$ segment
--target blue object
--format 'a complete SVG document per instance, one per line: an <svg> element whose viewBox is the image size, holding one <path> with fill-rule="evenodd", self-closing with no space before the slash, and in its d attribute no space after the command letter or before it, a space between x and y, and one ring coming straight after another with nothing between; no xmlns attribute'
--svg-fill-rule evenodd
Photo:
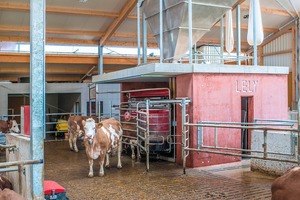
<svg viewBox="0 0 300 200"><path fill-rule="evenodd" d="M6 135L4 133L0 132L0 144L5 145L6 143Z"/></svg>

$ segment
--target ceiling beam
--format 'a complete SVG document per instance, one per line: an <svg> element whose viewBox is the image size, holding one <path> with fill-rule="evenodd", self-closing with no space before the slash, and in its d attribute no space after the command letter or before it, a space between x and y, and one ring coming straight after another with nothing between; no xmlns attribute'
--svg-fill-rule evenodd
<svg viewBox="0 0 300 200"><path fill-rule="evenodd" d="M264 32L267 32L274 33L278 31L278 28L267 28L265 27L263 28ZM248 30L248 26L241 26L241 30ZM216 26L214 27L220 27L220 23L218 23L214 25ZM236 27L237 26L233 25L233 28L236 29Z"/></svg>
<svg viewBox="0 0 300 200"><path fill-rule="evenodd" d="M82 64L97 65L98 63L98 55L88 55L68 54L46 54L46 63L49 64ZM120 56L104 55L103 61L105 66L106 64L117 65L123 65L136 66L137 64L137 57L135 56ZM0 63L29 63L30 61L30 57L29 53L0 53ZM158 58L152 57L148 57L149 62L157 62Z"/></svg>
<svg viewBox="0 0 300 200"><path fill-rule="evenodd" d="M87 40L77 39L59 38L47 37L46 40L46 44L58 44L77 45L98 45L99 41L97 40ZM22 42L26 43L30 42L30 38L29 37L21 36L16 36L0 35L0 41L3 42ZM108 41L105 46L124 47L137 47L137 42L123 41ZM147 45L148 48L158 48L158 47L157 43L153 42L148 42Z"/></svg>
<svg viewBox="0 0 300 200"><path fill-rule="evenodd" d="M62 74L60 75L69 74L84 74L87 72L89 65L77 67L76 65L76 67L69 65L65 65L64 67L60 66L46 66L46 73L49 74ZM30 70L30 66L29 65L27 66L6 67L1 67L0 69L0 73L3 74L29 74Z"/></svg>
<svg viewBox="0 0 300 200"><path fill-rule="evenodd" d="M49 13L68 14L76 15L93 16L105 17L112 18L117 18L119 15L119 13L112 12L102 11L87 9L81 9L64 7L52 6L48 6L47 4L46 8L46 12ZM8 3L0 3L0 10L10 10L25 11L29 12L30 10L29 4ZM128 15L127 18L130 19L137 19L137 16L135 15Z"/></svg>
<svg viewBox="0 0 300 200"><path fill-rule="evenodd" d="M232 10L233 10L239 5L243 4L246 0L239 0L232 6Z"/></svg>
<svg viewBox="0 0 300 200"><path fill-rule="evenodd" d="M290 15L287 11L278 9L273 9L262 7L261 8L261 12L265 14L268 14L277 15L290 17ZM248 11L250 7L249 5L241 5L241 10L245 10ZM289 12L293 13L296 16L297 15L296 12L292 11Z"/></svg>
<svg viewBox="0 0 300 200"><path fill-rule="evenodd" d="M129 14L136 5L137 4L137 0L127 0L127 1L124 5L124 6L121 11L119 15L111 24L106 31L105 35L102 38L101 36L100 43L99 41L100 46L104 46L105 44L109 39L115 32L119 27L121 24Z"/></svg>
<svg viewBox="0 0 300 200"><path fill-rule="evenodd" d="M87 30L72 30L53 28L47 28L46 31L47 34L52 34L71 35L90 36L103 37L107 34L106 33L97 31ZM30 27L28 26L8 26L0 25L0 32L7 32L12 33L10 32L27 33L29 34L30 30ZM123 33L114 33L110 36L112 37L117 38L137 38L137 34ZM154 36L148 36L148 40L153 40L155 39Z"/></svg>

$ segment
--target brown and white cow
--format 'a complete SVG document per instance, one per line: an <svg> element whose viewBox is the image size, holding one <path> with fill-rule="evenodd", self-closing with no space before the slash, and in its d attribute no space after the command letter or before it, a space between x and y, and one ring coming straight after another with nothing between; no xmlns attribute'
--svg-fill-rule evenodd
<svg viewBox="0 0 300 200"><path fill-rule="evenodd" d="M97 123L97 117L93 116L83 116L73 115L75 116L70 116L68 120L68 125L69 143L70 149L76 151L74 152L78 152L77 144L76 143L78 138L82 137L84 134L84 128L82 122L82 121L87 119L89 118L93 118Z"/></svg>
<svg viewBox="0 0 300 200"><path fill-rule="evenodd" d="M6 188L2 191L0 191L0 199L3 200L24 200L26 199L14 191Z"/></svg>
<svg viewBox="0 0 300 200"><path fill-rule="evenodd" d="M0 199L3 200L25 200L25 198L24 198L20 195L14 191L13 192L13 188L12 184L5 176L1 175L0 176Z"/></svg>
<svg viewBox="0 0 300 200"><path fill-rule="evenodd" d="M20 133L20 131L17 123L16 120L10 120L4 121L6 120L0 120L0 132L5 133L11 132L16 133Z"/></svg>
<svg viewBox="0 0 300 200"><path fill-rule="evenodd" d="M122 144L122 136L123 132L121 123L117 120L113 118L108 119L102 121L97 124L92 117L83 122L85 131L84 143L89 164L89 171L88 176L93 178L93 160L100 157L99 162L100 167L99 176L104 176L104 159L106 155L106 160L105 167L110 167L109 158L109 153L113 154L117 153L118 162L117 164L117 168L122 168L121 160Z"/></svg>
<svg viewBox="0 0 300 200"><path fill-rule="evenodd" d="M272 196L272 200L299 200L300 198L300 167L294 167L286 172L285 174L277 178L272 184L271 188Z"/></svg>

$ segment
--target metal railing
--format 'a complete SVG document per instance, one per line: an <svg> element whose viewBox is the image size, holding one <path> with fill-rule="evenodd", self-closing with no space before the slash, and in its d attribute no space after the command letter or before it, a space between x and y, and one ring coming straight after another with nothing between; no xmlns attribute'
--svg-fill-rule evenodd
<svg viewBox="0 0 300 200"><path fill-rule="evenodd" d="M169 122L169 130L168 135L165 140L164 136L156 136L150 135L154 132L150 130L151 123L150 120L150 115L151 115L150 111L153 106L158 105L167 104L180 105L182 108L182 112L185 113L186 106L192 101L186 98L180 98L182 99L159 100L150 100L142 101L137 104L137 110L136 108L137 116L137 147L142 149L146 155L146 170L149 171L150 146L163 145L166 141L169 145L169 149L165 150L171 152L171 149L173 149L173 159L168 159L162 156L158 158L165 159L172 161L175 161L175 156L176 152L175 149L176 141L176 137L181 136L176 134L176 130L171 131L171 119ZM187 145L189 142L189 138L187 134L189 132L189 128L182 126L185 134L182 135L182 141L184 141ZM189 121L189 116L185 114L183 117L185 121L181 123L183 124L187 121ZM164 138L160 142L150 141L156 138ZM139 109L140 105L142 105L143 109Z"/></svg>
<svg viewBox="0 0 300 200"><path fill-rule="evenodd" d="M46 121L45 126L46 130L45 133L45 138L47 141L47 135L52 134L54 134L54 139L57 140L57 137L58 133L65 133L69 131L67 130L57 130L57 128L56 128L58 124L66 124L69 117L73 115L82 115L82 113L46 113ZM8 119L18 117L22 118L20 114L15 114L13 115L2 115L0 118L3 119ZM63 116L66 116L66 121L64 122L58 122L58 119L63 119ZM18 124L19 128L21 125L22 124ZM66 139L64 138L63 138L61 139ZM48 141L50 141L49 139Z"/></svg>
<svg viewBox="0 0 300 200"><path fill-rule="evenodd" d="M17 171L18 173L18 178L19 192L22 196L23 192L23 188L22 184L23 182L23 178L22 174L24 174L26 179L26 174L27 174L25 170L25 165L37 164L41 164L44 163L43 159L39 159L41 160L26 160L16 161L6 162L0 163L0 173L9 172L13 172ZM16 166L18 167L13 167ZM26 185L26 180L25 183Z"/></svg>
<svg viewBox="0 0 300 200"><path fill-rule="evenodd" d="M200 134L198 133L198 144L197 148L191 148L184 143L183 144L183 155L191 151L209 153L243 157L247 158L251 158L269 160L287 162L295 163L299 163L299 135L298 129L294 127L294 120L267 120L257 119L256 121L266 122L264 123L251 123L229 122L199 122L198 124L186 123L185 122L184 127L198 127L198 132L200 128ZM241 130L246 129L253 130L257 130L259 134L263 134L263 141L262 146L263 150L256 150L237 148L222 146L218 146L218 129L230 129ZM285 153L270 151L268 151L268 146L267 142L268 134L273 133L275 131L281 133L290 134L292 138L296 138L296 141L291 140L291 153ZM208 145L204 144L203 140L204 128L208 129L213 128L214 139L213 140L213 145ZM183 159L183 171L185 174L186 162L186 155ZM226 134L235 134L239 133L238 131L232 132L227 131ZM252 154L246 154L242 152L254 153ZM280 157L275 157L274 155L278 156Z"/></svg>

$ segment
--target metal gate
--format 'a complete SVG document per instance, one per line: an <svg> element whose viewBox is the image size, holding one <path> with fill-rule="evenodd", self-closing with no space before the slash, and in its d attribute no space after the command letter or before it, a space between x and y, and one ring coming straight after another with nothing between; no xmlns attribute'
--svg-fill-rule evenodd
<svg viewBox="0 0 300 200"><path fill-rule="evenodd" d="M154 115L153 112L157 114L157 111L164 113L168 110L164 109L156 109L159 107L164 107L169 108L168 113L172 112L171 111L171 106L173 109L174 114L175 112L175 106L177 105L181 106L181 113L185 113L186 107L191 101L186 98L171 100L148 100L137 103L137 114L137 148L145 152L146 158L146 170L149 171L149 162L150 156L153 151L150 147L154 147L156 148L163 145L167 143L169 144L169 151L173 153L173 161L175 161L175 145L181 144L183 143L176 143L176 137L182 137L182 140L187 146L188 142L188 137L183 137L186 135L177 134L175 128L176 130L176 119L171 122L174 128L172 132L170 128L167 130L166 126L171 127L171 123L164 119L167 115ZM181 116L188 121L188 116L189 115L185 114ZM185 127L182 122L182 131L187 133L188 129L184 131ZM158 120L152 120L156 118ZM156 128L152 128L155 126Z"/></svg>

